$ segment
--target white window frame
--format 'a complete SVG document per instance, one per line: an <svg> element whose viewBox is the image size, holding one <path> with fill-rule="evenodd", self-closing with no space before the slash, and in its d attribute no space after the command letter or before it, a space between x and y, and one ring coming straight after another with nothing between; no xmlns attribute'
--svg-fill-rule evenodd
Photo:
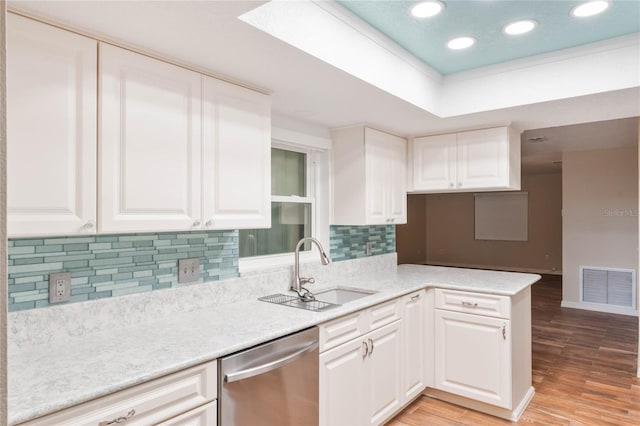
<svg viewBox="0 0 640 426"><path fill-rule="evenodd" d="M271 202L311 203L311 236L317 238L321 243L325 251L329 255L330 248L329 243L329 153L328 149L322 149L315 146L309 146L303 143L294 143L273 139L270 147L306 154L306 197L294 196L271 196ZM294 265L294 252L286 253L239 258L239 270L241 275L251 272L260 271ZM300 252L300 263L318 261L319 257L317 247L313 244L310 251Z"/></svg>

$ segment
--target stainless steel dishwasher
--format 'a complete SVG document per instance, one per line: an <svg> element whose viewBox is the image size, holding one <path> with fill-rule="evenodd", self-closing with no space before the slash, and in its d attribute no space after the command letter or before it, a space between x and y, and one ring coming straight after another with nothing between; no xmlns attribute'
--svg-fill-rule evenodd
<svg viewBox="0 0 640 426"><path fill-rule="evenodd" d="M318 425L319 419L319 375L318 327L314 327L220 359L219 364L219 407L218 418L220 426L251 426Z"/></svg>

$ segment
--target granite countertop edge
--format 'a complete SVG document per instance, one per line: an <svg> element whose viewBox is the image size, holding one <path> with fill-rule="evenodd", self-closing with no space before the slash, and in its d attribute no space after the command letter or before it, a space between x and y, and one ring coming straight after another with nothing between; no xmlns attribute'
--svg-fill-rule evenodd
<svg viewBox="0 0 640 426"><path fill-rule="evenodd" d="M422 289L432 287L508 296L514 296L540 279L540 275L532 274L412 265L401 265L393 272L334 281L317 289L331 288L337 286L369 289L377 293L323 312L314 312L262 302L256 299L219 305L144 324L101 332L88 337L74 338L51 345L43 345L9 350L9 424L13 425L30 420L164 376L341 317ZM11 380L11 374L21 375L19 380Z"/></svg>

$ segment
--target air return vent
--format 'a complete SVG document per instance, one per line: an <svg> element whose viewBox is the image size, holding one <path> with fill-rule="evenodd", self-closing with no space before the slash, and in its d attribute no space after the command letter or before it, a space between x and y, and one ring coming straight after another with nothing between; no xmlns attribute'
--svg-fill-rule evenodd
<svg viewBox="0 0 640 426"><path fill-rule="evenodd" d="M582 302L635 309L636 303L636 286L635 271L626 269L617 269L580 266Z"/></svg>

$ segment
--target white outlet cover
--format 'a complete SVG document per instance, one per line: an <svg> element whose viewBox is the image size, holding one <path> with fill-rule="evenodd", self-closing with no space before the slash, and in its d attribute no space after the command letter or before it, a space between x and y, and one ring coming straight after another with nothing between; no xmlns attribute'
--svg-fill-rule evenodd
<svg viewBox="0 0 640 426"><path fill-rule="evenodd" d="M71 292L71 273L64 272L60 273L51 273L49 276L49 303L56 303L68 301L70 300Z"/></svg>
<svg viewBox="0 0 640 426"><path fill-rule="evenodd" d="M200 278L200 258L189 258L185 259L180 259L178 262L178 283L185 283L198 281Z"/></svg>

